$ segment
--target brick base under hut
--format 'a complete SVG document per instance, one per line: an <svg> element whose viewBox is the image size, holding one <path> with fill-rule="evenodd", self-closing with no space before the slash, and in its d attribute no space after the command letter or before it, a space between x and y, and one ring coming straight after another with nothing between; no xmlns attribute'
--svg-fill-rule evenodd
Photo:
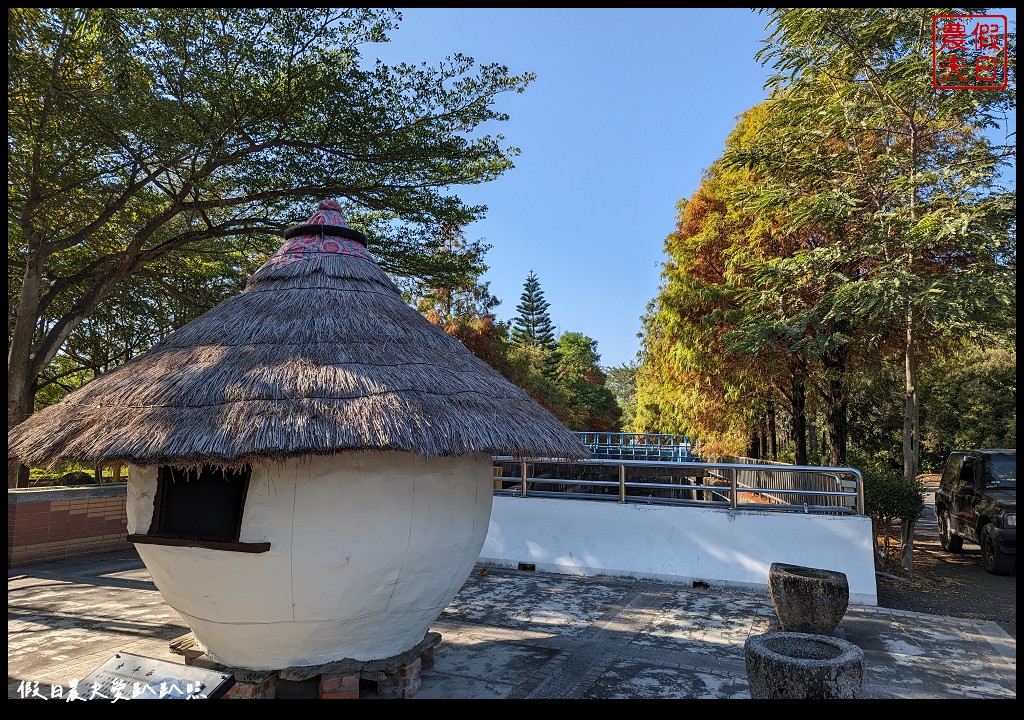
<svg viewBox="0 0 1024 720"><path fill-rule="evenodd" d="M364 661L345 659L319 665L264 671L233 668L214 662L199 647L191 633L172 641L169 646L172 652L184 656L185 664L234 674L236 684L224 695L224 699L357 699L369 697L403 699L412 697L422 686L422 669L433 667L435 647L441 642L440 633L428 632L420 643L399 655L380 660Z"/></svg>

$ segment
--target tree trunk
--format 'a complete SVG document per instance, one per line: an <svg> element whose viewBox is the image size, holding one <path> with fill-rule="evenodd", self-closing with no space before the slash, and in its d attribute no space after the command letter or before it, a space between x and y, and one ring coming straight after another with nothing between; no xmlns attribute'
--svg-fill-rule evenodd
<svg viewBox="0 0 1024 720"><path fill-rule="evenodd" d="M914 349L914 342L915 336L912 311L908 308L906 318L905 371L905 410L903 440L903 450L904 476L907 482L913 482L917 479L920 439L919 416L919 400L916 387L917 370L916 357Z"/></svg>
<svg viewBox="0 0 1024 720"><path fill-rule="evenodd" d="M909 484L916 483L920 453L920 410L916 384L917 380L917 364L915 350L916 339L914 309L912 297L908 295L905 302L905 410L903 440L904 479ZM909 168L910 194L909 200L911 222L916 223L917 196L916 171L919 166L919 150L917 128L911 115L910 130L911 167ZM906 570L912 569L913 549L913 520L904 522L904 534L910 541L904 544L902 564ZM915 253L911 245L907 253L907 271L910 276L914 276Z"/></svg>
<svg viewBox="0 0 1024 720"><path fill-rule="evenodd" d="M34 396L32 391L33 385L25 376L27 372L23 366L16 369L22 372L13 372L9 369L8 406L8 430L30 417ZM28 487L29 469L16 460L9 459L8 488Z"/></svg>
<svg viewBox="0 0 1024 720"><path fill-rule="evenodd" d="M17 303L13 309L13 327L9 319L9 328L13 328L9 337L8 370L8 431L29 417L34 407L35 386L39 370L38 360L33 354L33 338L38 317L39 297L42 280L42 256L38 248L42 238L37 232L30 235L29 249L25 269L22 275L22 289ZM18 461L9 460L8 488L27 486L28 472Z"/></svg>
<svg viewBox="0 0 1024 720"><path fill-rule="evenodd" d="M9 460L9 488L24 488L29 486L30 476L29 472L31 470L16 460Z"/></svg>
<svg viewBox="0 0 1024 720"><path fill-rule="evenodd" d="M776 421L776 412L774 403L770 403L768 413L769 450L770 459L774 461L778 459L778 447Z"/></svg>
<svg viewBox="0 0 1024 720"><path fill-rule="evenodd" d="M815 412L808 413L807 422L808 445L807 450L809 457L816 457L818 453L817 420Z"/></svg>
<svg viewBox="0 0 1024 720"><path fill-rule="evenodd" d="M913 568L913 541L915 522L914 520L903 520L901 523L901 545L902 549L901 558L901 568L906 571L911 572Z"/></svg>
<svg viewBox="0 0 1024 720"><path fill-rule="evenodd" d="M842 400L831 407L827 417L828 431L830 439L829 448L829 465L836 467L846 466L847 462L848 427L847 422L848 404L844 395Z"/></svg>
<svg viewBox="0 0 1024 720"><path fill-rule="evenodd" d="M884 569L883 564L882 549L882 537L883 529L880 523L873 518L871 519L872 541L872 552L874 565L877 571Z"/></svg>
<svg viewBox="0 0 1024 720"><path fill-rule="evenodd" d="M829 455L828 464L834 467L847 465L848 417L848 400L844 382L845 368L844 358L840 355L824 358L828 378L823 387L826 403L825 422L829 439Z"/></svg>
<svg viewBox="0 0 1024 720"><path fill-rule="evenodd" d="M800 374L795 374L792 379L792 394L791 399L792 409L792 438L795 445L794 464L799 465L807 465L807 421L805 412L806 394L805 377Z"/></svg>
<svg viewBox="0 0 1024 720"><path fill-rule="evenodd" d="M920 446L919 403L916 386L917 376L917 367L915 349L914 309L911 296L906 297L905 316L905 412L903 438L904 476L907 483L913 483L917 478ZM911 223L916 223L917 198L916 171L919 167L919 138L916 125L911 114L909 128L911 163L909 169L910 191L909 202ZM911 245L907 253L907 272L911 277L914 273L915 254Z"/></svg>
<svg viewBox="0 0 1024 720"><path fill-rule="evenodd" d="M762 457L761 453L762 441L760 424L752 430L748 443L747 456L754 459L759 459Z"/></svg>

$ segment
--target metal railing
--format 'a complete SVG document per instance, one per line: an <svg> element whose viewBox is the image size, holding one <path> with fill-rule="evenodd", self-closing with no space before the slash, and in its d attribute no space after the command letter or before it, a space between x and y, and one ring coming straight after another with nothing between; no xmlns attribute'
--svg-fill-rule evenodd
<svg viewBox="0 0 1024 720"><path fill-rule="evenodd" d="M552 458L513 459L494 457L494 494L519 497L546 497L583 500L726 508L731 509L851 515L864 515L863 477L858 469L841 467L797 466L774 463L721 463L598 459L571 461Z"/></svg>
<svg viewBox="0 0 1024 720"><path fill-rule="evenodd" d="M737 467L714 471L716 475L728 481L735 479L737 486L759 490L759 496L769 501L778 503L841 506L856 508L855 495L859 485L858 481L834 469L815 466L813 471L799 470L786 463L741 457L728 457L728 461ZM786 471L764 471L763 466L778 467Z"/></svg>
<svg viewBox="0 0 1024 720"><path fill-rule="evenodd" d="M693 461L698 459L695 453L696 446L687 435L671 434L605 432L588 432L575 432L580 441L591 451L595 459L642 460L673 461L678 462Z"/></svg>

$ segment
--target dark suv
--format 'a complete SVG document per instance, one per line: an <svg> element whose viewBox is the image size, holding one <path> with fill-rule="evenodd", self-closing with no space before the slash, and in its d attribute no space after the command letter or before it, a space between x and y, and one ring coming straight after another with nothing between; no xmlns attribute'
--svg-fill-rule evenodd
<svg viewBox="0 0 1024 720"><path fill-rule="evenodd" d="M952 452L947 460L942 476L940 488L935 495L935 507L941 545L947 552L960 553L964 540L980 545L985 569L991 574L1006 575L1016 572L1016 470L1015 449L973 449Z"/></svg>

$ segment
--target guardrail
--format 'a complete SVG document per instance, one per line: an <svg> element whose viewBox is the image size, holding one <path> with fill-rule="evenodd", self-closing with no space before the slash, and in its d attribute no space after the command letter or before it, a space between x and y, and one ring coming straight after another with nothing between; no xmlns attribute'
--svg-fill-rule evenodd
<svg viewBox="0 0 1024 720"><path fill-rule="evenodd" d="M696 461L696 445L686 435L672 434L579 431L575 433L582 443L589 448L595 458L600 459L680 461Z"/></svg>
<svg viewBox="0 0 1024 720"><path fill-rule="evenodd" d="M776 502L800 504L853 505L849 500L861 485L854 477L846 477L835 469L813 466L813 471L800 470L789 464L741 457L730 457L728 462L735 467L715 471L716 475L730 481L734 475L738 486L760 490L763 497ZM764 472L764 466L777 467L784 471ZM836 489L850 494L835 494Z"/></svg>
<svg viewBox="0 0 1024 720"><path fill-rule="evenodd" d="M723 463L597 459L573 461L551 458L515 459L495 456L494 494L521 497L550 497L596 501L608 501L771 511L864 515L863 477L858 469L841 467L798 466L769 463Z"/></svg>

